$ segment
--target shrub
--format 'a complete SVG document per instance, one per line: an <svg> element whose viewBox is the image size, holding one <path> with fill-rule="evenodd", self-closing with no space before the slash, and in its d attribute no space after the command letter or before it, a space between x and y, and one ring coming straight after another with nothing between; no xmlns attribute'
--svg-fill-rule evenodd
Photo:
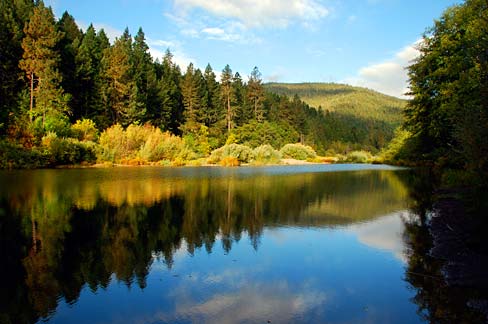
<svg viewBox="0 0 488 324"><path fill-rule="evenodd" d="M265 164L276 163L280 162L281 156L280 152L274 149L271 145L266 144L255 148L253 151L254 160L253 162L257 164Z"/></svg>
<svg viewBox="0 0 488 324"><path fill-rule="evenodd" d="M352 151L346 156L346 160L347 162L358 163L368 163L373 159L372 154L366 151Z"/></svg>
<svg viewBox="0 0 488 324"><path fill-rule="evenodd" d="M116 162L133 160L138 158L147 162L156 162L162 160L167 160L174 161L178 158L182 160L188 160L195 159L197 156L185 143L181 138L170 134L169 132L164 133L158 128L148 125L143 126L131 125L124 131L121 125L114 125L103 132L100 137L100 148L98 158L102 161L111 161Z"/></svg>
<svg viewBox="0 0 488 324"><path fill-rule="evenodd" d="M50 156L50 162L52 165L75 164L86 162L93 163L96 159L96 144L92 142L80 142L79 140L70 138L58 138L55 133L50 132L42 138L42 144L46 149Z"/></svg>
<svg viewBox="0 0 488 324"><path fill-rule="evenodd" d="M142 146L139 151L139 156L144 159L150 162L154 162L162 160L175 160L179 156L183 158L187 156L181 156L188 154L185 150L185 145L182 139L167 132L163 133L160 129L154 128L147 138L145 142Z"/></svg>
<svg viewBox="0 0 488 324"><path fill-rule="evenodd" d="M83 119L75 121L77 122L71 126L72 137L73 136L79 140L82 141L90 141L95 142L98 138L98 131L95 124L92 120L83 118Z"/></svg>
<svg viewBox="0 0 488 324"><path fill-rule="evenodd" d="M306 146L298 143L296 144L286 144L280 151L280 152L284 158L290 158L300 160L314 159L317 155L315 151L310 146Z"/></svg>
<svg viewBox="0 0 488 324"><path fill-rule="evenodd" d="M32 126L33 128L33 132L38 139L42 138L45 135L50 132L55 133L61 137L67 137L71 136L71 125L69 121L68 117L60 113L53 112L46 115L43 122L43 117L37 117L34 121Z"/></svg>
<svg viewBox="0 0 488 324"><path fill-rule="evenodd" d="M247 163L253 161L253 151L248 146L232 143L234 144L225 145L213 151L212 152L209 158L209 163L217 163L227 157L233 157L237 159L241 163Z"/></svg>
<svg viewBox="0 0 488 324"><path fill-rule="evenodd" d="M220 165L228 167L232 167L239 166L240 164L239 160L235 157L231 156L228 156L224 158L219 162Z"/></svg>
<svg viewBox="0 0 488 324"><path fill-rule="evenodd" d="M27 149L20 145L15 144L7 141L0 140L0 169L34 168L45 167L49 165L49 157L48 153L42 151L37 149Z"/></svg>
<svg viewBox="0 0 488 324"><path fill-rule="evenodd" d="M146 140L158 129L148 124L142 126L140 125L130 124L125 131L126 141L126 150L132 153L139 151L146 141Z"/></svg>

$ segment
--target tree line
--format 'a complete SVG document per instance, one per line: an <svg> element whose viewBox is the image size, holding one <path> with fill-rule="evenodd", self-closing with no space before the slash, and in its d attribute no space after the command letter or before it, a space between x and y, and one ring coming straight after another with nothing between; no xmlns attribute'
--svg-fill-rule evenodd
<svg viewBox="0 0 488 324"><path fill-rule="evenodd" d="M51 8L44 5L43 1L21 0L0 0L1 99L0 108L0 133L4 138L28 148L40 145L42 138L51 132L64 137L69 136L69 126L82 119L91 119L100 131L119 123L124 128L132 124L142 125L147 123L176 135L194 137L203 132L208 134L211 149L223 146L230 136L241 143L252 145L265 137L265 143L275 146L301 141L323 152L332 140L324 127L327 117L296 98L290 98L265 91L260 70L256 67L252 70L246 81L227 64L220 73L220 81L209 63L203 71L190 63L184 71L176 64L169 48L161 60L151 57L142 27L133 37L128 29L111 44L103 28L97 31L92 24L84 32L79 28L73 16L66 12L57 21ZM274 136L281 138L279 143L273 141Z"/></svg>

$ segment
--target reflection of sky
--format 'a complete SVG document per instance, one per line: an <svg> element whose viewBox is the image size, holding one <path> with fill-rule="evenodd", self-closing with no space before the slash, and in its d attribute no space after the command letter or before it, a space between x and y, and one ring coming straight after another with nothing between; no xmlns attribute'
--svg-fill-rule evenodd
<svg viewBox="0 0 488 324"><path fill-rule="evenodd" d="M355 224L348 227L347 230L355 234L360 242L371 247L391 252L396 257L403 262L406 263L406 257L404 253L404 245L402 236L404 231L404 225L401 216L409 212L407 211L402 211L383 216L371 222Z"/></svg>
<svg viewBox="0 0 488 324"><path fill-rule="evenodd" d="M94 294L87 288L83 290L77 303L70 306L62 303L52 319L52 323L187 323L191 322L206 323L267 323L308 322L347 323L415 323L420 321L416 314L416 306L409 301L414 296L402 279L404 274L401 238L401 221L398 214L390 214L368 223L353 225L341 228L268 228L264 230L258 250L254 250L248 236L243 234L240 241L234 243L230 252L226 254L218 240L210 255L203 248L196 250L193 256L189 255L184 243L176 254L174 266L169 271L161 261L155 260L147 279L147 287L143 289L134 284L128 289L124 284L113 281L106 290L100 289Z"/></svg>

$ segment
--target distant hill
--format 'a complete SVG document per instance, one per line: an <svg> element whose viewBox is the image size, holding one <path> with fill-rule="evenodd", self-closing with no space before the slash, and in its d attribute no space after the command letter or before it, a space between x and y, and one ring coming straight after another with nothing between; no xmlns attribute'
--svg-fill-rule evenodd
<svg viewBox="0 0 488 324"><path fill-rule="evenodd" d="M330 83L267 83L264 88L270 92L291 97L297 96L307 104L323 112L328 116L329 127L335 128L328 133L330 138L344 143L365 145L375 149L381 149L391 140L394 130L402 123L402 111L407 101L383 94L369 89L340 84Z"/></svg>

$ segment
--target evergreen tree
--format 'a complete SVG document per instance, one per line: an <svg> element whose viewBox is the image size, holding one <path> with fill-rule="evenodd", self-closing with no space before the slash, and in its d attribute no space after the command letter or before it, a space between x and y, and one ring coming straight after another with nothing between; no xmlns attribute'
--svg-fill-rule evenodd
<svg viewBox="0 0 488 324"><path fill-rule="evenodd" d="M133 78L136 86L136 91L135 104L141 112L145 120L147 110L152 111L155 109L154 105L157 105L157 88L157 83L153 64L151 56L149 53L149 48L145 40L145 36L142 28L139 28L137 35L134 38L131 61Z"/></svg>
<svg viewBox="0 0 488 324"><path fill-rule="evenodd" d="M202 105L202 117L204 124L208 127L212 127L220 120L222 115L222 111L220 103L219 84L216 80L216 76L211 67L209 63L206 68L203 76L205 84L203 100Z"/></svg>
<svg viewBox="0 0 488 324"><path fill-rule="evenodd" d="M246 99L246 91L247 93L246 87L239 73L237 71L233 78L232 90L233 92L233 99L232 103L235 112L234 116L235 124L239 125L243 125L247 123L251 120L252 116L252 112L248 103Z"/></svg>
<svg viewBox="0 0 488 324"><path fill-rule="evenodd" d="M31 118L38 116L42 116L42 124L44 128L46 114L55 113L67 112L67 99L60 84L62 78L58 70L60 55L55 49L58 42L64 35L56 30L54 16L50 8L46 8L41 1L34 9L31 19L24 29L25 36L22 42L22 47L24 51L22 58L19 65L26 75L30 83L30 93L31 97L30 104Z"/></svg>
<svg viewBox="0 0 488 324"><path fill-rule="evenodd" d="M262 84L261 74L256 66L252 71L247 85L247 98L252 108L253 117L256 121L261 122L264 120L264 104L263 106L264 98L264 90Z"/></svg>
<svg viewBox="0 0 488 324"><path fill-rule="evenodd" d="M90 25L87 30L82 40L76 55L75 60L76 71L75 72L76 79L79 84L79 91L78 95L79 101L79 107L77 113L74 114L77 120L81 117L92 118L94 113L96 114L97 110L96 108L99 95L99 90L96 86L96 80L99 74L99 59L101 56L101 51L98 46L96 32L92 24Z"/></svg>
<svg viewBox="0 0 488 324"><path fill-rule="evenodd" d="M102 60L103 68L103 73L105 80L105 97L107 106L111 108L112 119L113 123L119 123L126 126L134 122L139 121L142 116L136 100L137 90L131 75L131 68L130 59L131 55L132 39L127 28L123 35L115 40L114 45L104 51L104 55Z"/></svg>
<svg viewBox="0 0 488 324"><path fill-rule="evenodd" d="M162 101L160 117L160 127L168 130L175 134L180 134L180 127L183 117L183 103L180 86L181 72L178 66L173 61L173 56L171 52L167 50L163 59L162 67L161 69L162 75L160 83L160 88L162 92Z"/></svg>
<svg viewBox="0 0 488 324"><path fill-rule="evenodd" d="M201 113L203 98L203 77L198 69L196 70L191 62L187 68L186 72L183 77L181 85L181 91L183 99L185 123L182 126L183 133L189 132L190 133L194 133L200 129Z"/></svg>
<svg viewBox="0 0 488 324"><path fill-rule="evenodd" d="M229 134L233 127L233 123L234 113L231 105L233 100L235 96L233 90L233 78L232 71L229 65L226 65L221 74L221 97L225 111L225 118L227 127L227 131Z"/></svg>
<svg viewBox="0 0 488 324"><path fill-rule="evenodd" d="M61 32L63 36L57 44L57 50L60 54L60 61L59 68L62 78L61 87L71 96L71 100L70 104L72 113L72 119L77 121L81 116L81 99L79 95L82 90L80 86L80 83L76 76L76 57L79 46L83 36L74 19L66 10L57 24L57 28Z"/></svg>
<svg viewBox="0 0 488 324"><path fill-rule="evenodd" d="M6 131L10 123L18 114L18 109L17 98L23 86L24 81L22 77L23 73L19 67L19 63L23 52L21 44L24 36L23 28L34 7L33 1L25 0L20 0L16 1L0 1L0 98L0 135Z"/></svg>

